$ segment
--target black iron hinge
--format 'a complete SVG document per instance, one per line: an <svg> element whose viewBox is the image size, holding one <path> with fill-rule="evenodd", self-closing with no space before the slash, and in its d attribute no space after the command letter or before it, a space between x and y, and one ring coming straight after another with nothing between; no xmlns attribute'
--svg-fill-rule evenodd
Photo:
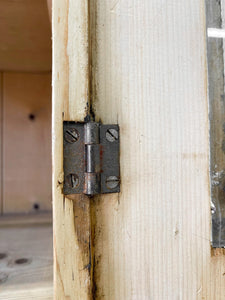
<svg viewBox="0 0 225 300"><path fill-rule="evenodd" d="M63 128L63 132L64 140L63 145L64 155L63 159L64 169L64 184L63 191L65 195L83 193L90 196L103 193L116 193L120 191L119 149L119 125L105 125L95 122L91 122L83 123L64 121Z"/></svg>

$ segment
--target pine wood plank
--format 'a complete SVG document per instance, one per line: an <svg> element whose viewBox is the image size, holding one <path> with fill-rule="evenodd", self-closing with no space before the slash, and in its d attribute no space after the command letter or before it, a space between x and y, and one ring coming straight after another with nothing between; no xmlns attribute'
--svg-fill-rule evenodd
<svg viewBox="0 0 225 300"><path fill-rule="evenodd" d="M88 0L68 1L54 0L53 5L53 75L53 133L52 137L53 143L53 213L54 235L54 297L59 300L68 299L90 299L91 295L91 250L90 207L89 198L77 195L72 201L62 195L63 173L63 139L62 132L63 120L83 121L88 110L89 92L89 71L88 38Z"/></svg>
<svg viewBox="0 0 225 300"><path fill-rule="evenodd" d="M29 299L38 300L52 300L53 298L53 288L50 286L46 286L36 287L38 286L33 287L29 285L30 286L26 286L25 289L16 290L8 292L9 291L5 291L0 294L0 299L3 300L7 299L8 300L31 300Z"/></svg>
<svg viewBox="0 0 225 300"><path fill-rule="evenodd" d="M97 116L105 123L118 122L120 126L121 138L121 193L117 195L107 195L99 197L96 201L93 214L95 219L95 268L94 273L95 299L225 299L225 262L223 249L218 252L212 251L210 246L211 226L209 182L209 152L206 53L205 9L203 0L177 1L149 0L137 1L107 1L97 0L93 2L92 11L93 79L94 108Z"/></svg>
<svg viewBox="0 0 225 300"><path fill-rule="evenodd" d="M3 178L3 213L20 213L51 210L51 113L51 73L46 73L38 74L5 72L3 75L3 95L4 105L3 118Z"/></svg>
<svg viewBox="0 0 225 300"><path fill-rule="evenodd" d="M52 224L52 215L50 212L47 212L43 213L39 213L19 214L12 214L2 215L0 218L0 228L5 227L12 227L21 226L19 227L28 226L38 226L43 225L43 226Z"/></svg>
<svg viewBox="0 0 225 300"><path fill-rule="evenodd" d="M0 70L11 71L51 71L51 27L50 25L46 0L21 0L17 1L1 0L0 5Z"/></svg>
<svg viewBox="0 0 225 300"><path fill-rule="evenodd" d="M0 277L0 299L4 300L7 299L41 299L45 300L53 298L53 276L52 267L53 263L52 242L52 230L51 226L45 226L35 227L29 226L31 227L17 228L0 228L0 235L1 239L0 248L0 270L1 268ZM15 263L19 259L27 259L27 263ZM4 253L6 256L2 257Z"/></svg>

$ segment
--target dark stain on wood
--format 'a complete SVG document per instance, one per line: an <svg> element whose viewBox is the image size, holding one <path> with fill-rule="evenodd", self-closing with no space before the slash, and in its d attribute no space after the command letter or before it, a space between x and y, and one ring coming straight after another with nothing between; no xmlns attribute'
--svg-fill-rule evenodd
<svg viewBox="0 0 225 300"><path fill-rule="evenodd" d="M87 196L83 195L76 195L75 197L74 195L74 200L70 200L73 202L74 225L74 231L75 231L81 252L83 255L83 261L84 269L89 264L90 242L90 200Z"/></svg>

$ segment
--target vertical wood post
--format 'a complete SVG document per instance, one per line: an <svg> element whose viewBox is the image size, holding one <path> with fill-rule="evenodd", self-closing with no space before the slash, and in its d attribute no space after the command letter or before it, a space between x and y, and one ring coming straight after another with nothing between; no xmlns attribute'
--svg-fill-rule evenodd
<svg viewBox="0 0 225 300"><path fill-rule="evenodd" d="M209 152L206 47L205 0L177 0L173 1L155 0L113 1L93 0L92 14L95 18L92 25L93 34L93 81L94 109L97 117L105 123L118 122L120 126L120 143L121 193L117 195L102 195L95 202L96 219L95 232L95 266L94 275L96 286L95 299L208 299L224 299L225 278L224 274L225 262L224 250L210 251L211 227L209 181Z"/></svg>
<svg viewBox="0 0 225 300"><path fill-rule="evenodd" d="M79 0L73 1L65 0L55 0L53 3L53 106L53 134L52 138L53 142L53 206L54 240L54 287L55 299L61 300L66 299L90 299L91 295L91 276L90 263L91 257L90 248L90 210L89 199L84 196L76 196L72 201L62 195L63 177L63 120L71 121L69 120L83 121L88 111L89 93L89 73L88 34L88 0Z"/></svg>

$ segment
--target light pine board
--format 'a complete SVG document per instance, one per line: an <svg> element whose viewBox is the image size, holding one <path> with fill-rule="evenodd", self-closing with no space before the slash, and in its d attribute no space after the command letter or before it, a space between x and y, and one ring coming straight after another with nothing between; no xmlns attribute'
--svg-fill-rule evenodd
<svg viewBox="0 0 225 300"><path fill-rule="evenodd" d="M53 5L53 100L53 123L52 121L53 131L52 137L53 145L53 213L54 235L54 296L56 300L71 299L81 300L90 299L91 295L91 248L90 203L88 198L79 195L72 200L64 197L62 193L63 179L63 120L70 120L83 121L88 109L87 104L89 100L89 76L88 33L88 1L84 0L72 1L68 1L54 0Z"/></svg>
<svg viewBox="0 0 225 300"><path fill-rule="evenodd" d="M19 227L30 226L48 225L52 224L52 216L50 212L46 212L42 213L43 212L39 213L21 214L10 214L2 215L0 218L0 228L7 227L14 227L21 226Z"/></svg>
<svg viewBox="0 0 225 300"><path fill-rule="evenodd" d="M30 212L35 211L34 206L35 204L39 205L39 210L44 211L51 210L51 113L51 73L46 73L38 74L5 72L3 75L3 105L4 109L3 114L3 193L3 212L7 213ZM29 115L34 114L35 120L30 120Z"/></svg>
<svg viewBox="0 0 225 300"><path fill-rule="evenodd" d="M6 254L6 257L0 259L0 299L4 300L8 299L12 300L21 299L26 300L35 299L48 300L53 299L53 274L52 267L53 263L52 244L52 230L51 226L45 226L35 227L30 227L18 228L0 228L0 237L1 241L0 248L0 258L2 254ZM22 258L27 258L28 262L24 264L16 264L15 261Z"/></svg>
<svg viewBox="0 0 225 300"><path fill-rule="evenodd" d="M58 0L53 3L53 164L54 225L55 291L55 299L89 299L92 279L93 299L225 299L225 261L224 250L211 250L210 241L209 149L206 54L205 9L203 0L177 1L127 1L109 1L96 0L91 3L90 14L92 76L92 100L97 118L101 118L104 123L118 122L121 129L121 194L102 196L92 201L91 210L87 198L76 197L75 200L63 199L62 190L63 173L62 168L62 119L82 121L85 115L85 105L89 94L87 78L88 71L87 38L87 3L67 1L63 3ZM95 255L93 277L85 267L90 255L87 245L90 238L90 209L93 231L95 235L91 253Z"/></svg>
<svg viewBox="0 0 225 300"><path fill-rule="evenodd" d="M0 70L15 71L51 71L51 28L49 20L47 4L46 0L21 0L17 1L1 0L0 3L0 42L1 46L0 51Z"/></svg>
<svg viewBox="0 0 225 300"><path fill-rule="evenodd" d="M206 53L205 10L204 0L176 1L154 0L134 1L94 0L93 4L92 23L94 108L97 116L105 123L118 122L120 126L121 138L121 194L102 196L95 202L95 260L94 281L96 286L95 299L195 299L219 300L225 299L225 258L223 250L211 251L210 240L211 224L209 182L209 152Z"/></svg>

